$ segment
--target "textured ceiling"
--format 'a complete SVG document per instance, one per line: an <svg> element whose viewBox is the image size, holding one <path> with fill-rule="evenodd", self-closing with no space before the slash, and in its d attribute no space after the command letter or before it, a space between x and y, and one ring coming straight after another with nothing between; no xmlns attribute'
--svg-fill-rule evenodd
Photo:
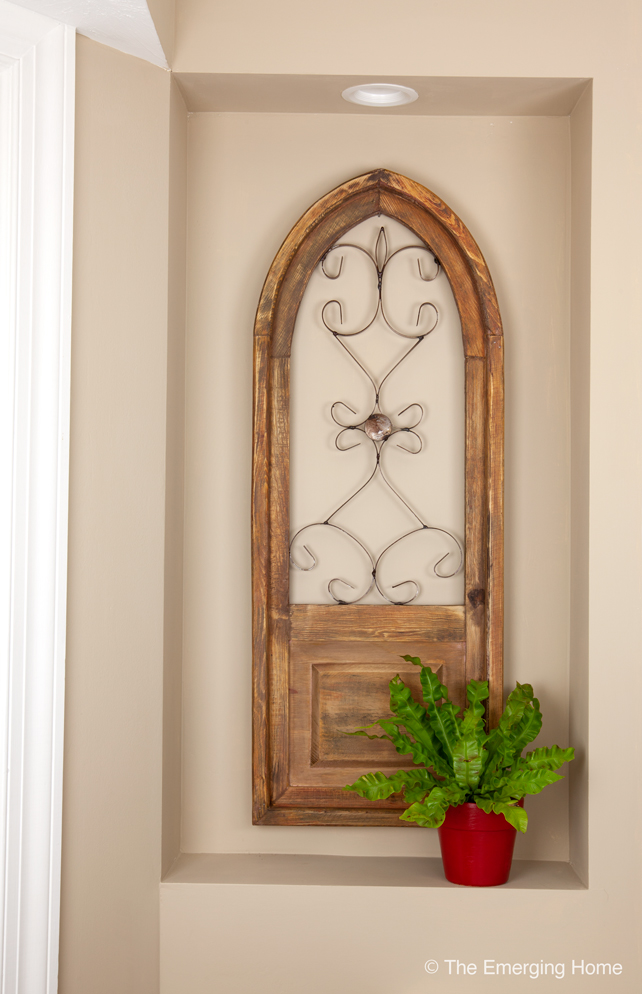
<svg viewBox="0 0 642 994"><path fill-rule="evenodd" d="M73 26L82 34L99 42L167 69L167 61L149 10L145 0L10 0L15 4Z"/></svg>

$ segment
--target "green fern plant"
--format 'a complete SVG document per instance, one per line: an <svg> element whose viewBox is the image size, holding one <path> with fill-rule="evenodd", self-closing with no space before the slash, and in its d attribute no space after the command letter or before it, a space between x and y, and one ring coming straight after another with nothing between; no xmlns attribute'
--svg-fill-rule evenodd
<svg viewBox="0 0 642 994"><path fill-rule="evenodd" d="M428 665L424 666L418 657L403 655L403 659L421 667L421 684L425 707L415 701L410 690L397 674L390 682L390 710L395 717L381 719L350 734L391 741L400 755L411 757L416 769L398 771L389 777L380 772L366 774L344 788L370 800L381 800L401 792L409 806L399 817L425 827L440 827L449 807L473 801L484 812L502 814L511 825L523 833L527 827L527 813L516 803L528 794L537 794L546 786L563 778L555 771L574 758L574 748L538 748L522 756L523 748L537 737L541 727L542 716L531 685L518 683L508 698L505 709L496 728L486 733L483 702L488 698L488 682L471 680L467 687L468 706L462 711L449 700L448 691ZM368 730L378 725L384 735L370 734Z"/></svg>

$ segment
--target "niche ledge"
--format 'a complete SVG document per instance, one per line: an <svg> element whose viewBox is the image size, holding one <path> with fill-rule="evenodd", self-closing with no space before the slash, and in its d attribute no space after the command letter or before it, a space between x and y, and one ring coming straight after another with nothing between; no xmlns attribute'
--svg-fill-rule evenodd
<svg viewBox="0 0 642 994"><path fill-rule="evenodd" d="M432 857L373 857L283 854L181 853L163 879L163 885L199 884L332 886L353 887L412 887L457 888L444 878L441 859ZM513 863L510 881L498 889L541 890L586 890L585 886L570 863L562 861L526 860L515 859Z"/></svg>

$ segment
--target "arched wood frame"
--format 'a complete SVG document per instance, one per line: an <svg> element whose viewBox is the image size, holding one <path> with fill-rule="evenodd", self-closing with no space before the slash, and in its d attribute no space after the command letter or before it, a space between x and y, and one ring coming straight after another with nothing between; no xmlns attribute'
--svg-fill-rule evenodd
<svg viewBox="0 0 642 994"><path fill-rule="evenodd" d="M331 626L355 626L354 606L317 607L311 622L305 606L289 604L289 372L291 343L298 309L311 274L330 247L355 225L379 213L400 221L424 241L439 259L452 288L461 320L465 359L466 435L465 506L465 603L463 608L393 606L359 607L374 616L382 638L401 630L406 638L426 638L426 631L413 628L430 611L431 637L465 638L465 676L490 680L489 722L494 725L502 708L503 566L503 343L501 322L493 284L482 254L467 228L446 204L426 188L398 174L379 169L345 183L315 203L295 225L274 259L261 294L255 325L253 496L252 525L253 569L253 822L259 824L409 825L398 821L399 803L382 802L379 808L349 793L338 800L335 792L289 784L289 651L292 620L311 639L324 616Z"/></svg>

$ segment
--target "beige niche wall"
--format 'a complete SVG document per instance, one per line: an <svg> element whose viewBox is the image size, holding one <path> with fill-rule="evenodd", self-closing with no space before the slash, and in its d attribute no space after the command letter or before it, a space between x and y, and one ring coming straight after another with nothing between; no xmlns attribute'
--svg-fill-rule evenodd
<svg viewBox="0 0 642 994"><path fill-rule="evenodd" d="M351 177L380 165L405 174L434 190L459 214L479 243L495 281L506 335L506 688L527 679L535 684L545 717L541 744L568 744L570 445L569 352L570 134L569 117L443 117L315 114L195 113L188 122L188 270L187 286L182 849L187 852L258 852L354 855L438 855L437 832L395 828L259 827L251 825L251 746L250 481L252 326L260 290L272 258L294 222L320 196ZM532 821L527 835L518 839L517 856L551 860L568 860L568 800L566 780L527 802Z"/></svg>
<svg viewBox="0 0 642 994"><path fill-rule="evenodd" d="M159 982L158 889L162 871L178 854L180 824L180 708L183 397L185 230L185 131L187 112L176 84L164 70L77 35L68 593L60 963L60 994L157 994Z"/></svg>

